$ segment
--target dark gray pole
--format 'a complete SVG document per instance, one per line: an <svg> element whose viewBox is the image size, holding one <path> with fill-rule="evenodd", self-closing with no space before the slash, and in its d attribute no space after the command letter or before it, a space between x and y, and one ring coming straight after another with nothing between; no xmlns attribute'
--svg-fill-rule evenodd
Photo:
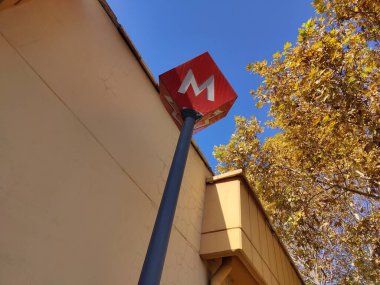
<svg viewBox="0 0 380 285"><path fill-rule="evenodd" d="M185 109L182 111L183 123L180 135L172 162L168 177L155 223L148 249L140 276L138 285L159 285L164 263L170 235L175 212L180 188L184 170L191 141L192 134L195 123L201 117L199 113L190 109Z"/></svg>

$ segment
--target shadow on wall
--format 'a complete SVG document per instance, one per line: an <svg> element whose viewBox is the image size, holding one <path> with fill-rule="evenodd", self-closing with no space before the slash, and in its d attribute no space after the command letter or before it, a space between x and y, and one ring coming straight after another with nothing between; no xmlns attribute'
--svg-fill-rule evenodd
<svg viewBox="0 0 380 285"><path fill-rule="evenodd" d="M223 284L229 284L227 280L233 280L235 284L250 285L259 284L248 270L246 265L241 260L251 260L251 243L246 232L250 232L249 217L244 215L249 215L248 203L249 199L248 194L241 186L240 179L234 178L210 184L208 184L206 192L204 216L202 232L201 252L201 256L208 261L211 276L215 276L222 267L222 263L230 257L231 271Z"/></svg>

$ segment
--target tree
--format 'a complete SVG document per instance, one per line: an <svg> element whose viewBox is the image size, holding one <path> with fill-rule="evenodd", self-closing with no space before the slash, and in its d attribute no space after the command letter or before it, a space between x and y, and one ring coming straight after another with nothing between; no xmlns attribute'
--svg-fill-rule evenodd
<svg viewBox="0 0 380 285"><path fill-rule="evenodd" d="M247 69L262 76L264 80L253 94L258 100L257 106L269 104L271 119L265 124L280 130L274 137L268 138L262 145L256 136L263 131L256 118L236 117L236 129L229 143L215 148L214 154L219 162L216 170L223 172L238 168L242 169L259 196L278 233L284 241L307 282L311 284L380 284L380 231L379 227L380 193L380 36L380 2L373 0L317 0L313 2L319 15L305 23L299 30L298 40L294 46L287 42L282 52L277 52L269 64L265 61L247 65Z"/></svg>

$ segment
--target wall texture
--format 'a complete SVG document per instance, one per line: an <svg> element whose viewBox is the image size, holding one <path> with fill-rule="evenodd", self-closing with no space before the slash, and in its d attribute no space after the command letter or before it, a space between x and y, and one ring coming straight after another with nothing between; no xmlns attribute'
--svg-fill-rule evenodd
<svg viewBox="0 0 380 285"><path fill-rule="evenodd" d="M156 90L98 2L86 0L31 0L0 12L0 277L0 284L8 285L19 284L58 285L137 284L149 238L179 132L161 103ZM207 270L199 255L205 181L211 174L193 147L190 151L162 280L162 284L172 285L176 284L207 285Z"/></svg>
<svg viewBox="0 0 380 285"><path fill-rule="evenodd" d="M249 273L243 279L243 274L236 270L244 266L232 266L231 278L240 281L235 284L244 285L260 284L275 285L292 285L303 284L302 280L297 273L286 252L273 231L263 210L239 170L214 177L207 186L205 198L205 204L200 255L205 259L212 259L231 256L242 261L246 269Z"/></svg>

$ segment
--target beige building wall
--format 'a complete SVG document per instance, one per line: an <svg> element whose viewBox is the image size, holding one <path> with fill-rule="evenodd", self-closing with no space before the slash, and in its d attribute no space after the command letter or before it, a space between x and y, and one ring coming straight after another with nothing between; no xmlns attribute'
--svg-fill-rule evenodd
<svg viewBox="0 0 380 285"><path fill-rule="evenodd" d="M260 204L244 178L241 169L233 172L220 175L210 179L206 191L204 217L202 231L201 249L200 254L206 260L214 260L220 258L232 257L233 261L239 260L243 266L232 266L230 277L237 282L232 284L247 285L263 284L272 285L291 285L304 284L291 260L272 228ZM245 267L247 273L243 276L241 267Z"/></svg>
<svg viewBox="0 0 380 285"><path fill-rule="evenodd" d="M155 218L178 137L179 131L161 103L155 83L122 29L115 21L104 0L0 0L0 281L0 285L70 285L137 284ZM214 177L194 143L189 153L161 284L166 285L206 285L211 275L227 265L233 269L221 284L255 285L259 284L290 285L302 283L285 250L272 230L262 209L240 174Z"/></svg>
<svg viewBox="0 0 380 285"><path fill-rule="evenodd" d="M137 284L150 235L179 132L161 103L156 89L98 1L82 0L29 0L14 6L8 0L0 10L0 269L0 285L34 284L38 285ZM208 284L206 266L199 256L205 185L205 180L212 175L193 146L190 151L161 284L174 285L182 284L197 285Z"/></svg>

